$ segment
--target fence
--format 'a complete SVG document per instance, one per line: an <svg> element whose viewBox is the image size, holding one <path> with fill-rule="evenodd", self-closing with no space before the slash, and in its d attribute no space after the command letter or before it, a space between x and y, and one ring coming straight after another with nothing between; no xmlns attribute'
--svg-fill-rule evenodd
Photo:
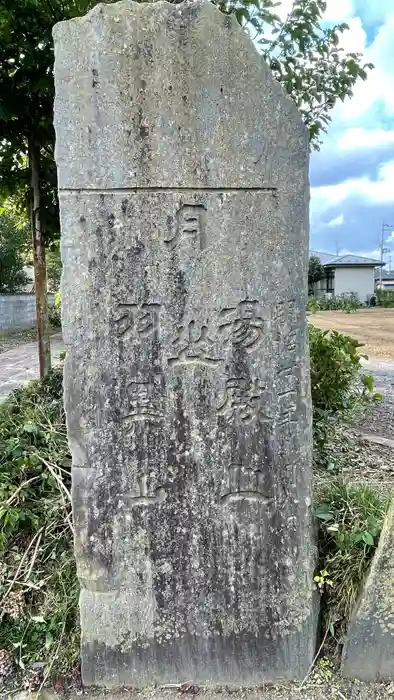
<svg viewBox="0 0 394 700"><path fill-rule="evenodd" d="M0 332L25 329L34 327L36 320L36 309L35 294L21 293L19 294L8 294L0 295ZM54 295L49 293L48 299L51 306L54 302Z"/></svg>

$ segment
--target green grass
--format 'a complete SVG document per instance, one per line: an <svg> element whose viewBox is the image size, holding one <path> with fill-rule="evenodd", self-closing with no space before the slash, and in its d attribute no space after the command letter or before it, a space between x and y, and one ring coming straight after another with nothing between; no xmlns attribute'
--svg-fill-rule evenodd
<svg viewBox="0 0 394 700"><path fill-rule="evenodd" d="M78 597L79 592L74 559L70 501L71 461L67 443L62 398L62 368L57 368L43 381L32 382L25 388L17 390L0 407L0 650L12 651L15 664L23 670L32 662L45 661L47 673L65 672L77 664L79 654Z"/></svg>
<svg viewBox="0 0 394 700"><path fill-rule="evenodd" d="M362 587L378 544L381 531L391 498L383 495L368 484L351 484L346 479L337 477L319 489L315 495L315 515L319 521L318 549L319 553L319 572L328 572L323 576L328 582L321 587L324 596L326 624L343 629L350 616Z"/></svg>

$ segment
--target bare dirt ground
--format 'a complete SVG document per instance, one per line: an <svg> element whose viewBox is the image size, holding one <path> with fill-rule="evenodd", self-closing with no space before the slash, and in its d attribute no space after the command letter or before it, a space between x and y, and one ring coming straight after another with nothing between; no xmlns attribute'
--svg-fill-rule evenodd
<svg viewBox="0 0 394 700"><path fill-rule="evenodd" d="M364 309L351 313L346 313L342 311L325 311L308 316L310 323L324 330L333 329L352 336L360 342L364 344L366 354L381 358L385 358L394 360L394 309L374 308L369 309Z"/></svg>
<svg viewBox="0 0 394 700"><path fill-rule="evenodd" d="M319 312L308 317L310 323L324 330L336 330L352 336L365 345L360 351L369 357L362 360L363 368L366 374L371 374L374 379L374 390L382 395L382 399L374 403L346 433L338 438L336 461L343 462L345 471L352 480L368 482L386 493L394 489L394 309L373 308L361 310L350 314L340 311Z"/></svg>
<svg viewBox="0 0 394 700"><path fill-rule="evenodd" d="M200 700L390 700L394 694L394 683L384 683L369 684L344 680L334 671L329 679L326 674L316 669L304 683L291 683L253 688L238 688L224 687L207 688L190 685L190 691L184 692L181 688L148 688L142 691L135 690L112 692L95 691L69 690L64 693L54 693L51 689L46 689L38 696L38 700L95 700L178 700L182 698ZM9 700L36 700L36 693L29 693L8 694Z"/></svg>

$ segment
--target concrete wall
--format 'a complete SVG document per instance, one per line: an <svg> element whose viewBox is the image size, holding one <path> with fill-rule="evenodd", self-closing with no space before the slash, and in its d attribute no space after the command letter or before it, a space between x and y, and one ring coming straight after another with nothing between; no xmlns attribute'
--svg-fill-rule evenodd
<svg viewBox="0 0 394 700"><path fill-rule="evenodd" d="M34 327L36 319L35 294L8 294L6 295L0 295L0 331L7 331L16 330ZM53 305L54 295L49 295L49 303Z"/></svg>
<svg viewBox="0 0 394 700"><path fill-rule="evenodd" d="M366 301L374 292L374 267L337 267L335 270L335 295L348 294L352 293L356 294L360 301Z"/></svg>

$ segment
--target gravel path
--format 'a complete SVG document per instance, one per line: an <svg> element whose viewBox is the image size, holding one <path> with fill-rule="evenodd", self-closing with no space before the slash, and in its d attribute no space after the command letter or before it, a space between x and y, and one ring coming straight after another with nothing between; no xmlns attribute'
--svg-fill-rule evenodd
<svg viewBox="0 0 394 700"><path fill-rule="evenodd" d="M376 392L383 394L383 398L374 405L373 409L364 419L359 426L361 432L374 434L383 436L390 439L394 439L394 360L384 360L380 358L371 357L363 362L364 369L374 377L375 387Z"/></svg>
<svg viewBox="0 0 394 700"><path fill-rule="evenodd" d="M9 393L19 386L25 384L33 379L37 379L39 375L38 354L37 342L30 342L8 350L0 354L0 402L6 398ZM52 336L51 341L52 362L55 364L59 361L59 356L63 348L62 338L60 333Z"/></svg>
<svg viewBox="0 0 394 700"><path fill-rule="evenodd" d="M367 361L363 361L364 370L374 377L374 390L382 395L382 399L373 403L359 421L348 432L350 443L343 445L343 451L348 453L349 475L357 481L367 481L373 484L383 492L388 492L394 488L394 361L371 357Z"/></svg>
<svg viewBox="0 0 394 700"><path fill-rule="evenodd" d="M15 347L28 343L30 341L34 341L37 337L37 333L35 328L34 328L17 331L9 332L0 332L0 354Z"/></svg>

